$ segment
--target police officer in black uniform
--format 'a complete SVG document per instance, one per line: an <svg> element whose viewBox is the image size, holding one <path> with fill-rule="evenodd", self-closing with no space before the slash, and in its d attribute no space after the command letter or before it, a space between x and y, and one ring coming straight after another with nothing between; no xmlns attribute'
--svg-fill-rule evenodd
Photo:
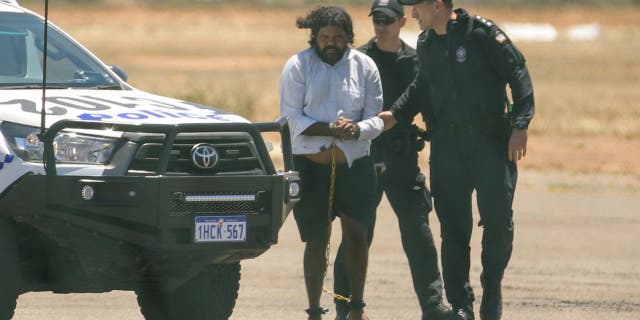
<svg viewBox="0 0 640 320"><path fill-rule="evenodd" d="M407 122L398 125L382 134L373 141L371 153L377 168L378 177L377 200L379 205L384 191L399 221L402 244L408 259L414 287L422 310L424 320L450 319L451 309L442 304L442 283L436 249L428 222L428 214L432 209L430 192L425 185L425 178L418 166L418 153L424 146L424 141L417 127ZM399 31L407 23L403 6L396 0L375 0L372 5L370 14L376 35L366 44L358 49L370 56L375 61L381 76L385 111L402 94L413 80L417 72L417 56L415 50L400 39ZM344 247L341 243L334 265L334 292L348 297L349 293L344 257ZM337 320L346 319L348 308L344 302L336 300ZM370 243L373 236L373 223L368 234Z"/></svg>
<svg viewBox="0 0 640 320"><path fill-rule="evenodd" d="M491 21L481 17L470 15L463 9L453 10L452 0L398 0L405 5L413 5L412 14L424 31L419 38L417 48L420 63L419 74L407 90L394 104L391 111L381 113L387 127L393 125L396 121L409 122L417 112L422 112L431 134L430 178L436 212L441 222L443 273L447 298L454 308L453 319L460 320L474 319L473 305L474 295L469 283L470 243L473 221L471 205L472 191L476 192L480 218L479 225L483 226L481 283L483 287L480 318L484 320L500 319L502 312L501 281L512 252L514 230L512 205L517 175L516 162L526 154L527 128L534 114L534 100L532 84L523 56L504 33ZM506 118L505 112L508 108L506 88L507 83L511 89L513 108Z"/></svg>

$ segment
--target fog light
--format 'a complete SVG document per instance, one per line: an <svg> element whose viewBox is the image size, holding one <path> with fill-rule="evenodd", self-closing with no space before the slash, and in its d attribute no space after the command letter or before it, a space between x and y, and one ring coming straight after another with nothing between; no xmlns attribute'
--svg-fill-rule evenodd
<svg viewBox="0 0 640 320"><path fill-rule="evenodd" d="M300 190L300 186L298 182L296 181L289 183L289 196L294 198L299 196Z"/></svg>
<svg viewBox="0 0 640 320"><path fill-rule="evenodd" d="M82 187L81 195L84 200L88 201L92 199L93 199L94 195L95 192L93 187L89 185L86 185Z"/></svg>

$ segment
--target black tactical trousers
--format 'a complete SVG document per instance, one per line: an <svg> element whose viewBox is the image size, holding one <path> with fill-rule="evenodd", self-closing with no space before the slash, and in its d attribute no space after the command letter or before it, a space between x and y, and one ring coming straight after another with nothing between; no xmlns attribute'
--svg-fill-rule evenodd
<svg viewBox="0 0 640 320"><path fill-rule="evenodd" d="M473 226L472 207L472 191L476 191L477 203L480 216L480 224L484 228L482 240L482 267L485 280L499 284L512 253L513 233L513 218L512 204L517 178L517 167L507 159L508 138L502 127L462 126L446 125L437 127L432 137L430 161L431 185L434 198L435 209L441 224L443 274L447 299L455 306L470 305L474 299L473 291L469 284L470 252L470 240Z"/></svg>
<svg viewBox="0 0 640 320"><path fill-rule="evenodd" d="M423 312L427 312L442 302L442 281L438 264L437 254L428 220L428 214L432 209L430 193L426 187L423 179L414 179L402 181L390 181L382 176L379 170L378 182L377 199L379 205L384 191L398 219L402 243L406 256L407 256L415 290ZM341 242L334 264L334 291L348 298L349 292L348 280L345 268L345 249ZM369 229L368 236L369 244L371 244L375 223L375 219ZM413 163L412 173L414 177L418 174L423 177L419 172L417 165ZM393 170L387 170L387 174L394 174ZM337 300L338 308L342 307Z"/></svg>

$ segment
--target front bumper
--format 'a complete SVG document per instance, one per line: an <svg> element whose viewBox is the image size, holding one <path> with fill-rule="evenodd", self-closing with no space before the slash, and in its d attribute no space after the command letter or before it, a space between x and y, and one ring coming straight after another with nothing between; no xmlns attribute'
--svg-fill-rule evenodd
<svg viewBox="0 0 640 320"><path fill-rule="evenodd" d="M258 256L277 241L280 228L295 203L295 199L286 199L286 189L289 183L298 179L296 173L286 173L270 176L232 177L95 177L26 175L1 198L2 215L8 215L19 221L31 225L61 245L73 248L87 246L87 237L97 237L106 238L166 255L175 254L204 254L211 260L236 260ZM195 216L224 216L228 215L247 215L247 241L238 242L194 243ZM256 200L249 203L207 203L206 213L202 208L203 203L190 207L180 195L193 193L226 194L230 192L257 194ZM82 196L82 190L88 186L94 189L94 198L86 201Z"/></svg>
<svg viewBox="0 0 640 320"><path fill-rule="evenodd" d="M141 251L146 256L168 259L172 257L192 257L210 263L233 262L260 255L278 240L278 231L299 198L289 195L289 184L299 182L298 174L290 170L292 165L287 123L236 124L139 125L70 121L62 121L53 125L44 137L46 175L28 174L16 181L0 195L0 214L31 226L59 245L75 251L81 260L92 259L91 254L108 254L119 247L133 248L137 253L125 255L125 259L138 258ZM58 175L53 152L53 139L59 131L68 128L98 130L106 129L125 132L145 132L165 134L165 142L156 174L144 176L80 176ZM250 133L260 158L264 160L265 173L257 175L165 176L174 141L180 133L213 133L230 131ZM195 243L194 238L196 216L233 216L246 215L246 240L237 242ZM276 171L261 136L262 131L280 131L282 140L285 171ZM216 196L234 195L253 194L253 200L216 201ZM185 201L185 194L211 196L211 200L194 204ZM92 192L91 198L84 192L88 187Z"/></svg>

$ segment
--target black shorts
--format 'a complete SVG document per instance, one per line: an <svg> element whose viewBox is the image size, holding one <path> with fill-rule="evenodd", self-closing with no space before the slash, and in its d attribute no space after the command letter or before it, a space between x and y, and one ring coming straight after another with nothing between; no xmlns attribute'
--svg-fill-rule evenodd
<svg viewBox="0 0 640 320"><path fill-rule="evenodd" d="M301 183L301 198L294 208L294 216L303 242L307 242L327 233L329 219L333 220L337 215L346 215L366 225L370 223L374 217L376 206L375 200L376 184L376 177L372 160L367 156L355 160L351 168L346 164L337 164L334 196L333 211L330 219L328 211L331 164L319 164L312 161L303 156L294 156L294 168L300 173Z"/></svg>

